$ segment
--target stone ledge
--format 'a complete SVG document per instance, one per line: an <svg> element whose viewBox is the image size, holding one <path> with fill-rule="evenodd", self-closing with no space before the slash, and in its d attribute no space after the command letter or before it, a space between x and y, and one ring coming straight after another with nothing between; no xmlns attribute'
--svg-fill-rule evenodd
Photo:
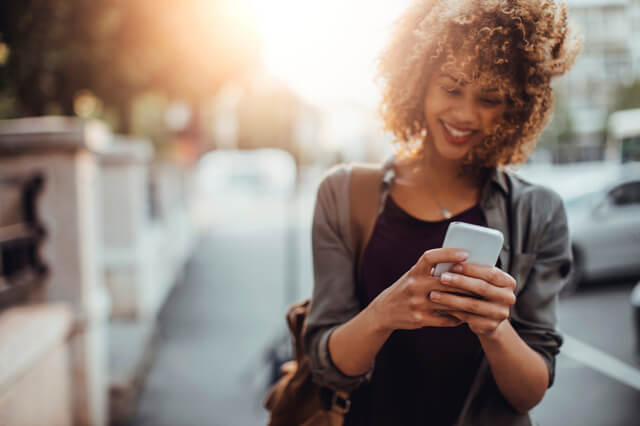
<svg viewBox="0 0 640 426"><path fill-rule="evenodd" d="M112 139L112 135L106 126L98 121L85 121L77 118L58 116L47 116L45 117L34 117L5 120L0 120L0 155L8 155L29 152L52 151L75 151L84 149L95 152L102 152Z"/></svg>
<svg viewBox="0 0 640 426"><path fill-rule="evenodd" d="M68 349L66 342L61 342L39 360L23 375L4 392L0 393L0 424L4 426L72 426L72 392L70 380Z"/></svg>
<svg viewBox="0 0 640 426"><path fill-rule="evenodd" d="M137 163L148 164L153 157L154 151L153 146L148 140L130 138L117 135L113 143L109 144L100 154L100 162L104 165L113 165Z"/></svg>
<svg viewBox="0 0 640 426"><path fill-rule="evenodd" d="M71 329L72 323L71 309L65 304L57 303L53 304L27 305L10 308L0 314L0 391L6 389L23 375L55 346L66 341Z"/></svg>

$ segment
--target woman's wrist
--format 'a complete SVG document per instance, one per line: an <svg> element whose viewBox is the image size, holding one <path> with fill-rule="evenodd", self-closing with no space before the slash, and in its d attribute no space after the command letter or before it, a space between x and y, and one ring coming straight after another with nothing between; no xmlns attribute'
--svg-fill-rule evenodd
<svg viewBox="0 0 640 426"><path fill-rule="evenodd" d="M380 316L376 314L375 309L371 303L368 307L364 309L352 319L338 327L329 337L329 352L334 365L344 374L348 376L358 376L365 373L370 369L379 350L391 334L380 322Z"/></svg>
<svg viewBox="0 0 640 426"><path fill-rule="evenodd" d="M491 333L483 334L479 335L478 337L481 342L488 345L498 345L505 340L506 334L509 332L510 324L508 319L504 319Z"/></svg>
<svg viewBox="0 0 640 426"><path fill-rule="evenodd" d="M375 299L363 310L364 318L367 325L371 327L371 332L378 334L390 334L394 331L392 327L387 323L387 316L382 314L379 308L378 301L379 300Z"/></svg>

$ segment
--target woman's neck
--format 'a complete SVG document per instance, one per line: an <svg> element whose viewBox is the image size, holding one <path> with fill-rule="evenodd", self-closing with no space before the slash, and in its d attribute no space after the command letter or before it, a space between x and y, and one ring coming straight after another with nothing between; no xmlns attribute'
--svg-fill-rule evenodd
<svg viewBox="0 0 640 426"><path fill-rule="evenodd" d="M459 194L463 196L470 194L475 194L479 189L479 180L475 177L463 172L463 168L462 161L455 161L449 160L433 155L425 150L420 160L421 175L427 186L438 192L446 192Z"/></svg>

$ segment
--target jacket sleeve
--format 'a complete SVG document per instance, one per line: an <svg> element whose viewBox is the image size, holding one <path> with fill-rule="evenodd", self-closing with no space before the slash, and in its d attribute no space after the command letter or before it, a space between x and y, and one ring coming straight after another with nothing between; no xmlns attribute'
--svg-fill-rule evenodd
<svg viewBox="0 0 640 426"><path fill-rule="evenodd" d="M359 312L360 308L356 293L354 278L354 257L349 233L350 221L350 190L350 168L342 164L328 171L318 188L312 226L312 242L314 281L311 309L303 333L303 340L306 352L311 362L314 381L320 385L339 390L350 392L371 377L372 370L360 376L347 376L336 367L331 359L328 347L329 337L336 328L351 319Z"/></svg>
<svg viewBox="0 0 640 426"><path fill-rule="evenodd" d="M514 255L513 275L526 281L511 312L511 322L523 340L543 357L549 372L549 387L553 384L555 376L555 358L562 343L562 337L556 329L558 300L559 293L566 282L571 267L572 259L566 213L561 199L556 193L548 189L539 187L531 200L531 209L539 219L542 218L531 240L535 241L532 252Z"/></svg>

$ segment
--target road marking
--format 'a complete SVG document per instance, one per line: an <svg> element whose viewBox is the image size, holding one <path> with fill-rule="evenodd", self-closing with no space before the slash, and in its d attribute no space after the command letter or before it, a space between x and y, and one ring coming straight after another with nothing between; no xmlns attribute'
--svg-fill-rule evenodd
<svg viewBox="0 0 640 426"><path fill-rule="evenodd" d="M594 347L564 333L564 342L561 348L562 353L577 361L582 363L595 370L638 390L640 390L640 370L633 367Z"/></svg>

